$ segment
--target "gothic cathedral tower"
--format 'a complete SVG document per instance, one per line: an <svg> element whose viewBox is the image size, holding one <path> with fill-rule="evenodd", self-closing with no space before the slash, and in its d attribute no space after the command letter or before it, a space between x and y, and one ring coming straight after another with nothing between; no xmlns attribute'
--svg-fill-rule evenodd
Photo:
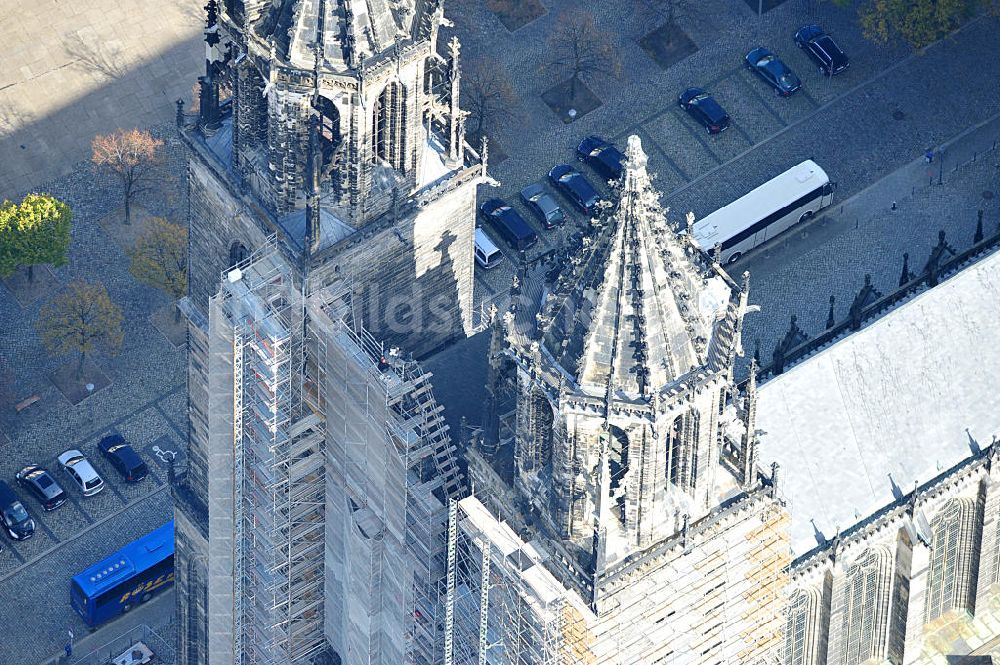
<svg viewBox="0 0 1000 665"><path fill-rule="evenodd" d="M232 457L234 404L218 386L233 388L232 362L219 364L217 330L227 312L211 305L270 265L282 288L260 300L259 311L241 310L238 316L253 318L269 308L290 314L286 345L294 352L282 370L289 389L268 396L293 401L296 409L275 411L292 422L303 421L298 437L316 436L296 454L325 454L321 433L326 424L308 419L325 408L315 348L319 336L302 303L324 289L350 294L351 320L380 340L418 356L471 332L476 187L485 177L486 159L464 142L464 112L459 109L459 44L455 38L439 54L438 27L444 22L442 0L208 0L205 75L199 78L198 113L187 113L178 105L178 124L189 147L189 295L181 302L189 322L189 442L186 466L174 482L181 664L209 663L213 607L236 608L241 596L223 583L232 578L213 551L245 557L271 554L226 537L241 533L240 511L253 502L249 494L240 506L221 482L238 487L242 462L220 458L224 451ZM297 619L315 632L323 622L322 597ZM302 562L312 576L322 576L322 546L313 560ZM288 637L288 644L308 651L314 642ZM316 520L329 519L320 500L312 508ZM308 491L322 492L322 481L313 479ZM307 483L306 477L288 479L289 484Z"/></svg>
<svg viewBox="0 0 1000 665"><path fill-rule="evenodd" d="M226 0L220 5L214 0L208 4L206 75L202 78L197 132L189 132L201 159L192 161L192 298L202 301L215 286L219 275L242 250L251 251L273 233L318 284L348 279L360 304L364 326L386 341L419 355L469 332L471 326L475 189L485 173L484 159L464 143L464 114L459 107L459 44L455 38L447 46L447 57L437 52L438 27L443 19L442 2L406 0ZM234 217L254 217L249 229L233 223Z"/></svg>
<svg viewBox="0 0 1000 665"><path fill-rule="evenodd" d="M466 557L454 565L454 608L471 601L487 634L516 634L511 606L532 606L530 642L548 657L587 663L772 662L783 626L784 568L788 560L786 512L775 492L776 470L768 476L756 469L755 383L740 391L732 380L749 290L749 275L736 284L716 262L703 260L688 229L678 235L670 228L647 171L647 158L636 135L628 141L624 174L612 205L564 271L537 313L525 302L494 329L505 337L506 355L491 359L515 386L514 424L498 428L500 441L472 449L468 459L474 495L457 503L452 522L456 549ZM481 639L479 650L490 650L491 662L516 663L514 642L497 647ZM476 578L505 580L483 585ZM466 638L456 626L453 641Z"/></svg>

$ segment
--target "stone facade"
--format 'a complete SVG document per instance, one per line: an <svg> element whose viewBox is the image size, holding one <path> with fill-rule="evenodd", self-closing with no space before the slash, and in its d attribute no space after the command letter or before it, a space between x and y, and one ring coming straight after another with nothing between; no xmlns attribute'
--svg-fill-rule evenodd
<svg viewBox="0 0 1000 665"><path fill-rule="evenodd" d="M788 665L853 665L869 661L908 664L925 662L936 646L936 631L955 619L970 625L980 614L996 623L996 598L1000 588L998 576L997 520L1000 515L1000 448L995 444L875 515L850 528L831 543L795 560L791 565L784 662Z"/></svg>
<svg viewBox="0 0 1000 665"><path fill-rule="evenodd" d="M754 457L753 410L732 382L732 362L738 352L749 284L736 285L717 264L704 264L687 235L678 238L666 227L638 137L631 137L616 206L537 315L527 303L495 325L495 334L505 337L510 380L517 394L514 438L498 444L512 447L512 457L497 455L489 444L469 451L469 471L475 496L463 500L452 522L456 555L448 603L455 612L478 613L479 649L490 648L490 661L505 663L774 663L782 643L789 549L786 511L776 493L777 473L741 472ZM463 631L468 618L453 623L453 642L476 643L476 636ZM506 596L493 600L488 579L505 578ZM502 648L488 647L493 635L501 635ZM455 662L474 662L470 652Z"/></svg>
<svg viewBox="0 0 1000 665"><path fill-rule="evenodd" d="M459 45L454 41L446 59L436 54L437 25L444 19L440 2L361 3L351 0L324 2L213 0L207 5L206 66L197 121L182 130L193 152L189 165L189 294L182 304L189 320L189 464L174 493L191 498L177 503L178 567L181 627L180 664L230 663L245 657L261 662L302 662L333 650L346 662L396 662L401 639L414 614L408 610L394 620L399 631L380 631L377 618L370 621L373 653L345 637L349 612L341 603L324 604L325 592L345 595L343 568L327 581L312 569L324 563L323 540L316 541L302 510L325 512L328 501L307 502L292 510L264 510L259 478L279 471L299 500L325 487L309 467L320 451L339 444L310 438L326 429L324 406L334 402L319 377L326 369L316 354L323 331L304 322L306 297L335 291L351 302L350 324L409 354L422 355L471 331L476 186L485 179L485 161L464 144L464 116L458 101ZM287 453L302 458L292 466L273 465L260 455L234 453L234 414L254 390L232 390L241 363L233 344L259 344L244 318L282 318L293 334L267 343L303 349L287 391L273 392L272 434L288 430ZM243 600L276 594L274 583L245 572L262 566L297 599L274 607L273 628L245 640L240 625L250 617ZM275 555L244 539L243 513L278 523L293 518L274 547L300 557L294 565L272 566ZM284 275L281 289L244 297L240 289L272 264ZM328 526L349 520L340 497L330 509ZM304 399L314 406L312 420L303 409ZM292 417L279 426L276 419L286 412ZM330 486L345 489L340 476ZM265 417L267 410L247 414Z"/></svg>

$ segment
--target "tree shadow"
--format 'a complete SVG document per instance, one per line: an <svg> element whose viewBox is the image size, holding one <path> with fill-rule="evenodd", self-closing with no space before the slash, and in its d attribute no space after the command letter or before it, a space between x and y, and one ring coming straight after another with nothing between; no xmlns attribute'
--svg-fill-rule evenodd
<svg viewBox="0 0 1000 665"><path fill-rule="evenodd" d="M63 39L62 46L65 51L74 61L74 66L112 81L122 79L128 71L123 52L118 48L112 46L108 43L91 43L78 33Z"/></svg>
<svg viewBox="0 0 1000 665"><path fill-rule="evenodd" d="M19 128L32 123L36 119L35 115L32 111L24 109L12 101L2 101L0 104L0 137L4 137L12 134Z"/></svg>

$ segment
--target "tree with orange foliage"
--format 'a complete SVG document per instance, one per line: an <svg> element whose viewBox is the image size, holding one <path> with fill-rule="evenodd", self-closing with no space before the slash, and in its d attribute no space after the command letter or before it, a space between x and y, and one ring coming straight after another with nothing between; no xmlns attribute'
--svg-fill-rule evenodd
<svg viewBox="0 0 1000 665"><path fill-rule="evenodd" d="M150 178L153 169L159 162L158 149L163 145L162 141L155 138L147 131L120 129L109 135L97 135L92 142L92 162L116 176L122 184L125 216L124 223L130 224L130 208L133 198L147 188L146 183Z"/></svg>

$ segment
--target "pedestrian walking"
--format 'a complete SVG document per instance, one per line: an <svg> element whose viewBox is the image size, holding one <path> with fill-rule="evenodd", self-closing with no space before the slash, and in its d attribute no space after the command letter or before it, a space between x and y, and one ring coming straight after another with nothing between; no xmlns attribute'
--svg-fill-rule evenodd
<svg viewBox="0 0 1000 665"><path fill-rule="evenodd" d="M925 159L926 163L932 163L933 161L934 155L934 151L930 149L926 151L925 155Z"/></svg>

